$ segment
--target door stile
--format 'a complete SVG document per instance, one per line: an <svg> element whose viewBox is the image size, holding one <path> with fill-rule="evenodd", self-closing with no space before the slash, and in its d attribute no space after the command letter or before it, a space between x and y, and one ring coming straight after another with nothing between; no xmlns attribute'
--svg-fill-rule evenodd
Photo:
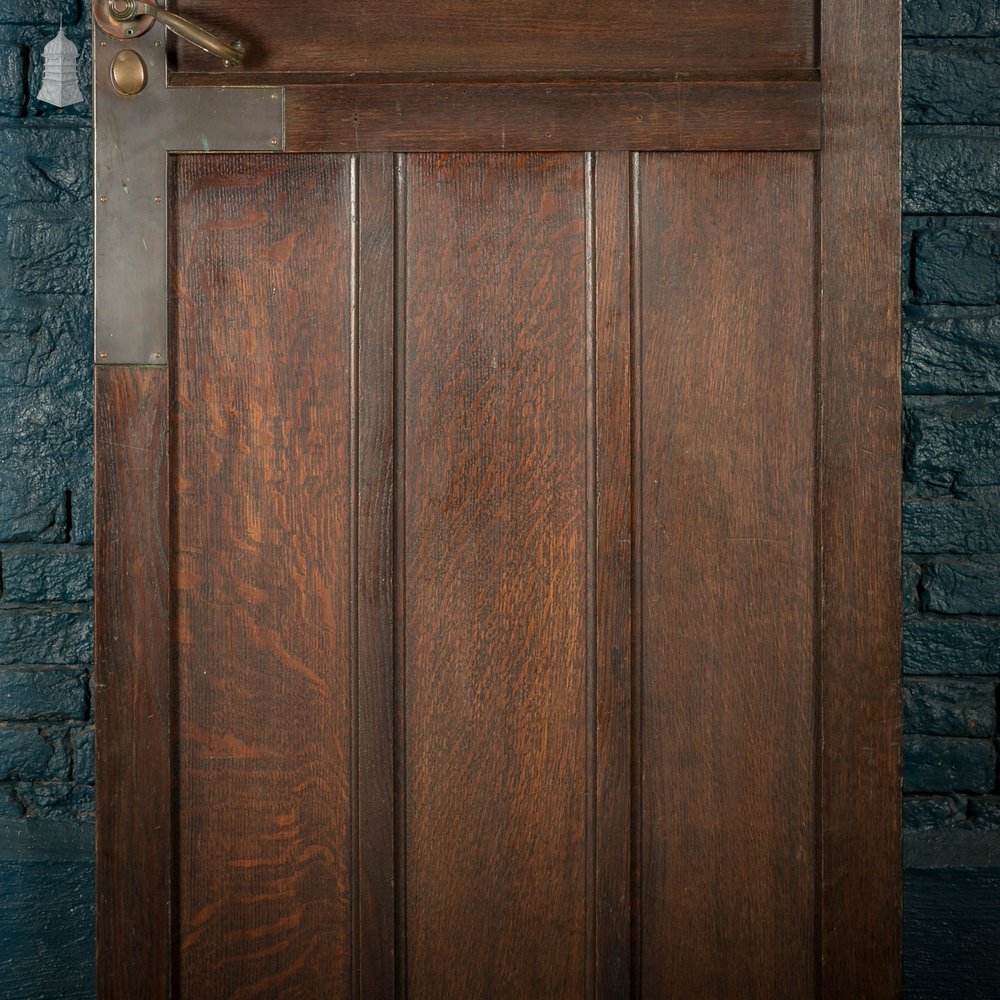
<svg viewBox="0 0 1000 1000"><path fill-rule="evenodd" d="M96 781L102 792L96 823L97 851L97 996L167 1000L172 994L173 884L171 611L170 580L168 371L165 367L99 366L95 372L95 490L97 517L95 527L95 621L94 710L102 734L96 745Z"/></svg>
<svg viewBox="0 0 1000 1000"><path fill-rule="evenodd" d="M900 114L900 11L898 1L839 0L823 3L820 27L824 98L824 142L820 162L821 301L818 379L821 393L819 439L821 591L820 604L821 824L820 983L822 997L898 997L901 989L901 639L900 354L898 281Z"/></svg>

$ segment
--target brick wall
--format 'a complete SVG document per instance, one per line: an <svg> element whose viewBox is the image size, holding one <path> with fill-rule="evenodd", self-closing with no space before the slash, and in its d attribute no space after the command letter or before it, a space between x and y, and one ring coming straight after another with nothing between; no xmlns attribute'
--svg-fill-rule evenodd
<svg viewBox="0 0 1000 1000"><path fill-rule="evenodd" d="M902 290L904 307L904 405L905 794L905 979L907 1000L974 1000L1000 996L1000 790L997 767L997 691L1000 674L1000 7L995 0L904 0L904 209Z"/></svg>
<svg viewBox="0 0 1000 1000"><path fill-rule="evenodd" d="M88 997L93 995L93 735L89 692L92 649L91 251L89 23L78 0L0 0L0 998ZM56 34L60 21L80 50L80 80L86 103L63 110L34 100L41 82L42 46Z"/></svg>
<svg viewBox="0 0 1000 1000"><path fill-rule="evenodd" d="M80 46L83 83L87 85L88 34L76 2L50 3L0 0L0 289L0 411L0 638L0 816L89 815L92 811L92 745L88 685L91 655L92 541L91 406L89 342L91 336L89 103L59 110L34 100L41 79L42 47L54 34L62 17L68 35Z"/></svg>
<svg viewBox="0 0 1000 1000"><path fill-rule="evenodd" d="M907 826L911 829L987 826L1000 828L1000 801L997 779L997 680L1000 673L1000 126L1000 46L1000 7L992 0L908 0L904 52L904 356L905 414L904 525L906 627L905 698Z"/></svg>

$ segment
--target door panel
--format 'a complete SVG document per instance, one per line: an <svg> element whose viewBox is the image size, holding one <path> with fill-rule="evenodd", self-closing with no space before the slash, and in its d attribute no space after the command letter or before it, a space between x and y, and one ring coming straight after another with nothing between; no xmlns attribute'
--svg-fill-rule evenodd
<svg viewBox="0 0 1000 1000"><path fill-rule="evenodd" d="M170 350L133 352L130 330L104 329L96 387L99 995L113 998L322 997L376 1000L885 997L898 995L898 385L896 0L505 4L334 4L299 10L277 0L183 0L180 11L249 44L247 70L222 72L180 43L175 75L126 100L108 84L115 46L135 45L162 69L163 37L99 41L96 101L100 164L96 225L127 208L146 227L169 218ZM171 154L167 187L158 154L127 164L121 132L146 106L169 120L145 124ZM117 248L106 238L97 257L100 304L115 296L153 324L165 310L107 271ZM244 98L262 117L251 139L222 119L243 83L267 86Z"/></svg>
<svg viewBox="0 0 1000 1000"><path fill-rule="evenodd" d="M808 154L641 155L635 176L641 250L639 304L641 609L642 905L644 996L810 996L814 972L816 742L815 738L814 397L814 229L813 158Z"/></svg>
<svg viewBox="0 0 1000 1000"><path fill-rule="evenodd" d="M175 305L172 380L171 558L173 571L177 872L180 994L188 996L275 995L294 997L346 994L351 981L352 637L351 621L352 435L352 283L354 163L347 157L176 157L172 189Z"/></svg>
<svg viewBox="0 0 1000 1000"><path fill-rule="evenodd" d="M494 154L408 157L405 162L402 260L405 382L401 482L405 512L402 574L405 659L405 865L408 994L414 998L581 995L585 971L587 898L591 651L588 608L589 464L587 289L584 156Z"/></svg>
<svg viewBox="0 0 1000 1000"><path fill-rule="evenodd" d="M615 815L634 768L643 775L635 802L644 996L684 991L790 996L811 980L815 888L813 592L814 302L813 157L804 154L433 154L388 158L331 155L179 157L172 175L175 304L171 411L176 800L180 994L278 988L287 996L349 989L360 942L362 803L384 774L369 752L398 756L391 794L400 829L373 865L394 870L395 941L409 995L416 997L579 997L624 960L623 941L597 907L598 881L628 850L630 824ZM357 632L362 568L385 559L378 534L358 534L370 477L393 463L394 552L396 643L361 654ZM384 435L387 406L358 410L360 341L384 337L357 308L380 297L394 303L396 441ZM638 585L639 699L631 715L611 622L632 573ZM600 404L635 395L636 450ZM359 252L379 215L395 251ZM615 571L614 550L636 530L636 568ZM627 376L620 318L632 311L633 375ZM396 724L361 732L364 709ZM378 682L391 655L396 689ZM710 960L720 946L738 957L724 966Z"/></svg>
<svg viewBox="0 0 1000 1000"><path fill-rule="evenodd" d="M176 10L228 37L241 37L251 51L250 69L273 73L318 73L344 75L501 75L569 73L581 76L683 70L726 72L811 66L815 58L815 0L718 0L710 5L698 0L665 0L637 3L626 0L552 0L543 4L529 0L417 0L403 5L386 0L346 0L303 7L267 0L241 3L239 11L210 0L184 0ZM181 69L220 69L219 64L185 43L179 52Z"/></svg>

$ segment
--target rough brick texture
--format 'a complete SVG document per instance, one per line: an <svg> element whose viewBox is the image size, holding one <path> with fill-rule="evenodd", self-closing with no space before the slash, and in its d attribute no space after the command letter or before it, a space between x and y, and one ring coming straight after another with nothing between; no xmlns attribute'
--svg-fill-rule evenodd
<svg viewBox="0 0 1000 1000"><path fill-rule="evenodd" d="M0 0L0 485L0 817L85 821L92 816L93 748L89 684L93 632L91 384L91 138L89 94L89 24L80 0ZM36 100L43 67L42 49L61 23L80 50L79 72L85 102L62 110Z"/></svg>
<svg viewBox="0 0 1000 1000"><path fill-rule="evenodd" d="M995 305L1000 299L1000 229L992 225L966 225L939 225L914 232L913 241L912 292L914 302L921 304L967 305Z"/></svg>
<svg viewBox="0 0 1000 1000"><path fill-rule="evenodd" d="M948 873L972 835L987 834L991 843L1000 831L1000 789L997 772L997 693L1000 676L1000 7L995 0L904 0L903 300L904 470L904 694L905 722L904 829L934 845L934 877L907 877L905 963L907 1000L995 997L996 972L985 949L962 950L961 942L976 939L976 927L1000 925L995 886L980 894L990 905L971 903L942 922L942 912L979 889L975 876ZM937 952L945 968L931 976ZM933 919L914 919L923 907Z"/></svg>
<svg viewBox="0 0 1000 1000"><path fill-rule="evenodd" d="M977 44L908 46L904 53L904 71L907 85L904 96L904 114L910 123L971 123L994 124L1000 121L1000 51L981 42Z"/></svg>
<svg viewBox="0 0 1000 1000"><path fill-rule="evenodd" d="M975 37L990 38L1000 35L1000 9L994 0L903 0L903 30L905 38L960 38Z"/></svg>
<svg viewBox="0 0 1000 1000"><path fill-rule="evenodd" d="M908 734L979 737L992 735L996 729L996 684L992 681L922 678L907 680L904 689L904 724Z"/></svg>
<svg viewBox="0 0 1000 1000"><path fill-rule="evenodd" d="M909 792L990 792L996 787L997 756L993 741L988 739L932 737L928 736L906 736L905 741L906 760L904 774L904 789Z"/></svg>
<svg viewBox="0 0 1000 1000"><path fill-rule="evenodd" d="M0 997L94 997L93 898L94 749L91 689L93 572L92 568L91 175L89 0L0 0L0 827ZM84 103L59 110L36 100L43 69L42 48L57 32L60 22L80 50L79 73Z"/></svg>

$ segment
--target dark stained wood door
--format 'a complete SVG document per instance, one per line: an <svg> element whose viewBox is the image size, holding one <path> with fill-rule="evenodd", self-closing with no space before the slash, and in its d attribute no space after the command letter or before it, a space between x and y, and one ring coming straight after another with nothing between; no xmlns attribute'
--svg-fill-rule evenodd
<svg viewBox="0 0 1000 1000"><path fill-rule="evenodd" d="M898 718L897 56L894 2L684 2L330 4L308 9L273 0L233 5L190 0L179 11L250 46L246 70L223 73L196 49L177 47L173 85L260 83L286 87L286 152L171 156L169 179L169 364L97 368L99 994L111 998L714 998L893 997L899 993Z"/></svg>

